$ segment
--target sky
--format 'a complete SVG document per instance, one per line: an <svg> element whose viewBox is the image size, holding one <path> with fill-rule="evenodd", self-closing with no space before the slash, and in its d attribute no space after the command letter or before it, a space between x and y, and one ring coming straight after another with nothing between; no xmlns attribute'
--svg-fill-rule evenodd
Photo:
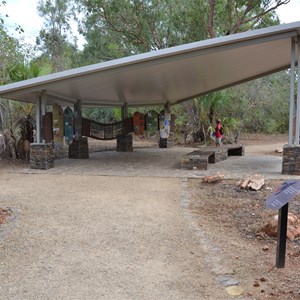
<svg viewBox="0 0 300 300"><path fill-rule="evenodd" d="M8 14L9 18L5 21L13 28L15 24L21 25L25 32L23 36L26 43L34 44L40 30L43 24L43 20L39 16L36 9L38 0L6 0L7 3L4 7L0 6L0 14L3 15ZM282 23L288 23L298 21L300 21L300 0L291 0L290 3L281 6L277 11L278 14ZM81 48L84 43L83 37L78 37L79 39L78 44ZM17 33L16 36L20 37Z"/></svg>
<svg viewBox="0 0 300 300"><path fill-rule="evenodd" d="M4 7L0 7L0 14L3 15L7 14L9 17L5 21L11 29L15 28L15 24L20 25L24 30L24 35L21 35L24 39L25 42L34 45L40 30L43 25L43 19L39 16L37 11L37 7L39 0L6 0L6 4ZM78 36L78 44L81 49L84 42L84 40L82 36ZM76 24L74 23L72 27L73 31L76 32ZM14 36L19 38L20 34L16 33L12 31Z"/></svg>

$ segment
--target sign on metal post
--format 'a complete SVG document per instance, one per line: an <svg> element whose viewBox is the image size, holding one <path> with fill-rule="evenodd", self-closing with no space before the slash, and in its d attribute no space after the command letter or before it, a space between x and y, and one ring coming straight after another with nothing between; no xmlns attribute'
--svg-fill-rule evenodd
<svg viewBox="0 0 300 300"><path fill-rule="evenodd" d="M283 268L285 264L286 243L286 239L288 216L288 202L296 196L300 190L300 180L289 180L282 183L269 197L266 202L267 208L275 210L279 209L278 220L278 233L277 242L276 263L276 267Z"/></svg>

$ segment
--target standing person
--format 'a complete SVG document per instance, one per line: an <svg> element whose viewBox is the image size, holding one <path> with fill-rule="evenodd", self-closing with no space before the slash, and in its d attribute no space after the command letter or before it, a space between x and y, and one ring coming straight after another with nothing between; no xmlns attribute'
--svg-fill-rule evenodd
<svg viewBox="0 0 300 300"><path fill-rule="evenodd" d="M222 142L222 138L223 128L221 124L221 119L219 119L218 118L217 123L215 130L216 146L216 147L220 147Z"/></svg>

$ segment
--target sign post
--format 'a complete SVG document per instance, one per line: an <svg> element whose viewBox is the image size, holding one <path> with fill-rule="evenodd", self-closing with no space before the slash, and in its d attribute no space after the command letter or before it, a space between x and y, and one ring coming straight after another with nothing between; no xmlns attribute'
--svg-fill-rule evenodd
<svg viewBox="0 0 300 300"><path fill-rule="evenodd" d="M287 223L288 221L288 203L283 206L283 207L279 209L278 222L278 236L277 241L276 262L276 267L279 268L284 268L285 264L286 244Z"/></svg>
<svg viewBox="0 0 300 300"><path fill-rule="evenodd" d="M275 210L279 209L278 220L278 232L277 241L276 262L276 267L280 268L284 268L285 264L286 245L286 241L288 218L288 202L296 196L300 190L300 180L289 180L282 183L281 186L276 189L269 197L266 202L267 208Z"/></svg>

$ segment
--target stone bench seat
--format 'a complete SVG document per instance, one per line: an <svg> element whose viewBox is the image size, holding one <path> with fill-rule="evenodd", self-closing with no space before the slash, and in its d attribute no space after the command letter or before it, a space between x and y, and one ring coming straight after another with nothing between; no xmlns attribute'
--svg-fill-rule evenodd
<svg viewBox="0 0 300 300"><path fill-rule="evenodd" d="M207 170L208 163L216 163L225 160L230 156L244 156L244 145L224 145L218 148L214 147L207 147L202 149L198 149L184 156L181 160L181 169L187 169L191 170L196 169Z"/></svg>
<svg viewBox="0 0 300 300"><path fill-rule="evenodd" d="M244 146L242 145L228 145L224 146L228 149L228 156L244 156L245 150L244 151Z"/></svg>
<svg viewBox="0 0 300 300"><path fill-rule="evenodd" d="M181 158L181 169L194 170L194 169L203 170L207 170L208 162L208 156L206 155L189 155L189 154Z"/></svg>

